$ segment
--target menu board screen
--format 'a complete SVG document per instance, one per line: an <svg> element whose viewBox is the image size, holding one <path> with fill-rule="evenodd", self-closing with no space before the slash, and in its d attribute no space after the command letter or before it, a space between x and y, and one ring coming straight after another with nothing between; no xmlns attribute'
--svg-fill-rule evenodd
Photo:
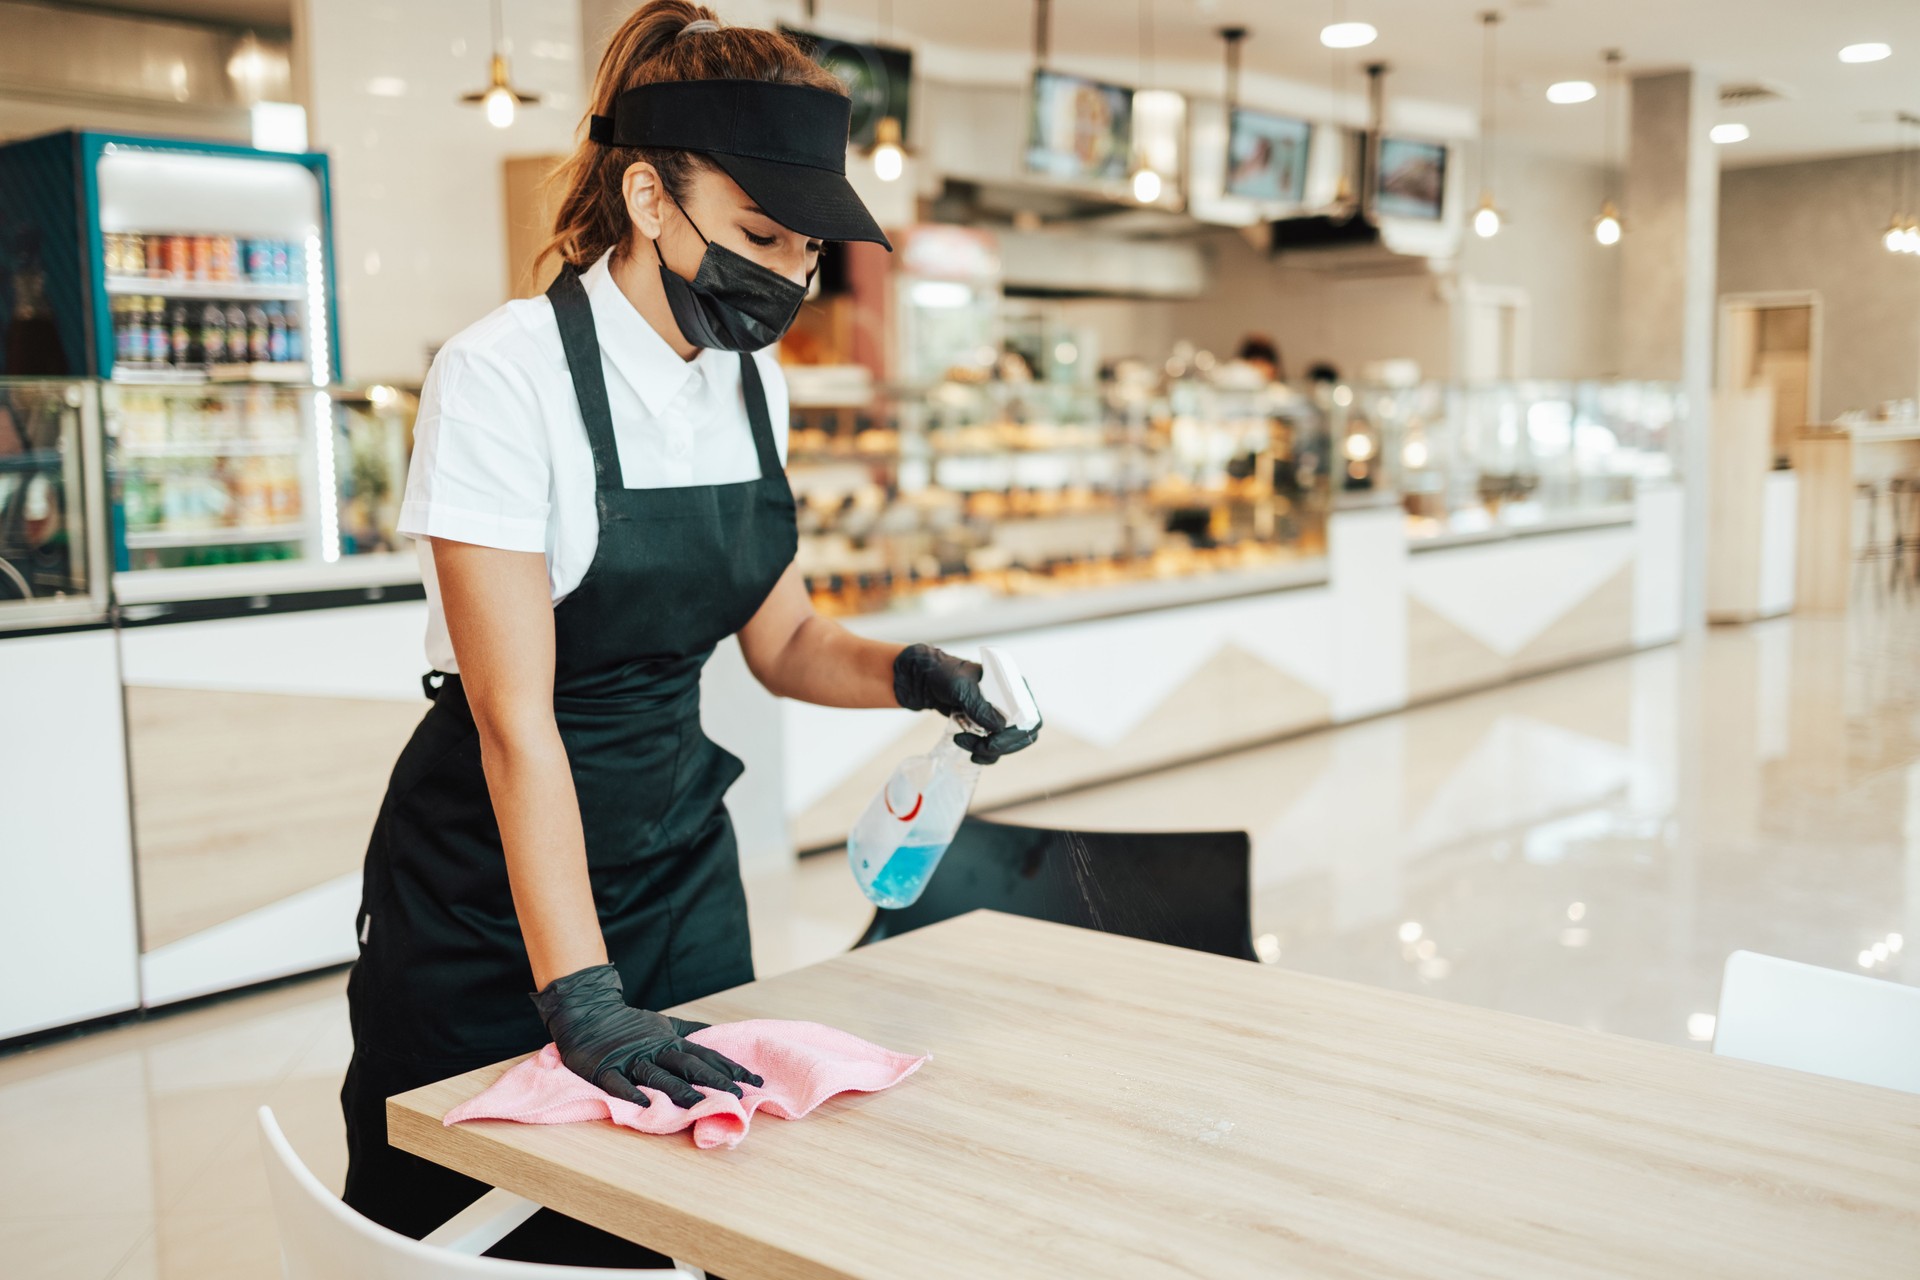
<svg viewBox="0 0 1920 1280"><path fill-rule="evenodd" d="M903 136L907 132L912 63L910 50L841 40L783 26L782 32L800 42L814 61L846 83L852 103L849 144L861 148L873 146L878 121L889 116L899 122Z"/></svg>
<svg viewBox="0 0 1920 1280"><path fill-rule="evenodd" d="M1026 165L1028 171L1071 180L1122 181L1128 176L1131 158L1132 89L1058 72L1039 70L1034 74Z"/></svg>
<svg viewBox="0 0 1920 1280"><path fill-rule="evenodd" d="M1226 191L1229 195L1267 203L1299 204L1304 201L1311 125L1303 120L1237 108L1233 111L1229 133Z"/></svg>
<svg viewBox="0 0 1920 1280"><path fill-rule="evenodd" d="M1436 221L1442 218L1447 157L1445 144L1421 140L1383 136L1379 144L1379 175L1375 206L1378 216Z"/></svg>

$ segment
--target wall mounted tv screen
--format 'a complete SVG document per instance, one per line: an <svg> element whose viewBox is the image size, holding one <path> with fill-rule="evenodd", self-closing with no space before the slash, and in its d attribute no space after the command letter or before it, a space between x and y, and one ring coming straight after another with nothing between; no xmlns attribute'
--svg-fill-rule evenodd
<svg viewBox="0 0 1920 1280"><path fill-rule="evenodd" d="M1375 209L1378 216L1438 221L1443 215L1447 153L1445 144L1421 140L1384 136L1379 141L1378 179L1375 197Z"/></svg>
<svg viewBox="0 0 1920 1280"><path fill-rule="evenodd" d="M1312 129L1308 121L1237 108L1232 113L1229 134L1225 190L1228 195L1266 203L1302 204L1305 197L1308 158Z"/></svg>
<svg viewBox="0 0 1920 1280"><path fill-rule="evenodd" d="M907 132L912 63L910 50L846 41L784 26L781 31L799 42L814 61L846 83L852 102L850 144L863 148L873 146L878 121L889 115L899 122L903 137Z"/></svg>
<svg viewBox="0 0 1920 1280"><path fill-rule="evenodd" d="M1026 165L1028 171L1068 180L1123 181L1129 174L1132 146L1132 89L1062 73L1042 70L1035 73L1032 87Z"/></svg>

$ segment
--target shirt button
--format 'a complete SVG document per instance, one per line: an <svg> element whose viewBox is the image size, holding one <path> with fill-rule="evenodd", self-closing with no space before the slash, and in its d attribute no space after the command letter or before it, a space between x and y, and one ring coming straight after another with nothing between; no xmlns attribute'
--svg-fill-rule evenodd
<svg viewBox="0 0 1920 1280"><path fill-rule="evenodd" d="M684 436L676 436L670 441L669 448L670 454L676 458L684 458L690 450L690 441Z"/></svg>

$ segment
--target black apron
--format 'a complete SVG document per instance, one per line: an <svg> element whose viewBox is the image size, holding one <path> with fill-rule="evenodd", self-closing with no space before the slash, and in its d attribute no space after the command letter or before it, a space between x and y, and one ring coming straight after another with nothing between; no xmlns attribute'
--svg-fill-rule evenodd
<svg viewBox="0 0 1920 1280"><path fill-rule="evenodd" d="M748 922L734 833L722 799L743 765L704 736L700 720L699 677L716 644L750 621L794 556L797 538L793 499L775 448L763 387L752 356L740 356L742 388L761 470L755 482L633 490L624 485L589 299L571 266L548 288L595 465L598 544L582 583L555 607L555 714L574 778L599 924L631 1005L657 1011L753 980ZM472 714L457 675L446 677L397 762L367 852L359 917L360 953L347 987L355 1049L342 1095L348 1131L347 1203L377 1221L418 1238L485 1191L481 1183L386 1146L383 1108L386 1096L541 1047L548 1039L529 996L534 980L516 916ZM605 1262L592 1253L536 1260ZM558 1215L542 1213L511 1239Z"/></svg>

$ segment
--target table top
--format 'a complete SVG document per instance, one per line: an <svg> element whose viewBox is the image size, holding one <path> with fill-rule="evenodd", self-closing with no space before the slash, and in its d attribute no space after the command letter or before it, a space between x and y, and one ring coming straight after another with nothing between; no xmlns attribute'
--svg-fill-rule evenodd
<svg viewBox="0 0 1920 1280"><path fill-rule="evenodd" d="M606 1123L541 1126L485 1121L446 1128L438 1118L512 1065L502 1062L389 1100L389 1136L396 1145L736 1280L914 1276L917 1280L1079 1276L1658 1277L1912 1274L1920 1249L1920 1097L1072 928L979 912L676 1009L711 1022L764 1017L816 1020L933 1060L891 1092L835 1098L801 1121L759 1120L738 1149L698 1151L685 1136L647 1137Z"/></svg>

